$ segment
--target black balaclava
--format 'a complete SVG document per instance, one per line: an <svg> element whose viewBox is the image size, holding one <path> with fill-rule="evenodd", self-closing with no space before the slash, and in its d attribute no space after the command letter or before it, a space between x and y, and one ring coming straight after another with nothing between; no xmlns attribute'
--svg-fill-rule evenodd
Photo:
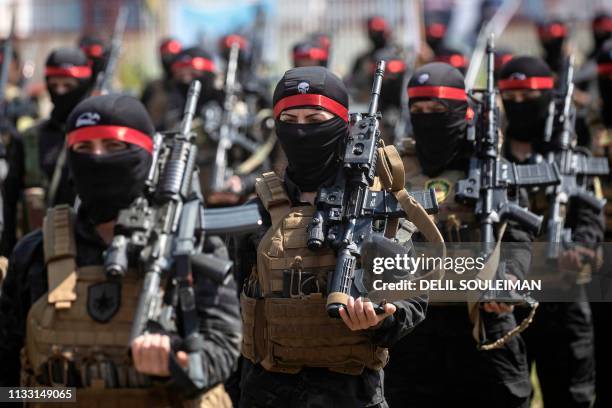
<svg viewBox="0 0 612 408"><path fill-rule="evenodd" d="M469 65L469 61L466 55L461 51L455 48L447 47L441 44L437 50L434 59L435 62L442 62L450 65L457 69L458 69L464 76Z"/></svg>
<svg viewBox="0 0 612 408"><path fill-rule="evenodd" d="M121 209L127 208L135 198L142 194L152 159L152 136L155 130L144 106L136 98L118 94L89 97L77 105L68 118L67 127L68 162L76 191L82 202L80 211L95 225L113 220ZM71 148L75 143L90 140L108 138L122 141L128 144L128 149L101 155L75 152Z"/></svg>
<svg viewBox="0 0 612 408"><path fill-rule="evenodd" d="M45 73L45 77L47 81L47 88L54 107L51 113L51 118L58 123L63 124L72 110L87 94L92 82L92 70L89 65L87 58L83 52L76 48L61 48L51 52L46 61ZM75 89L64 94L60 95L52 91L48 84L48 80L53 77L68 77L77 79L79 84Z"/></svg>
<svg viewBox="0 0 612 408"><path fill-rule="evenodd" d="M447 25L440 21L432 21L427 24L426 29L426 41L429 46L436 55L437 51L442 44L447 30Z"/></svg>
<svg viewBox="0 0 612 408"><path fill-rule="evenodd" d="M287 176L304 192L313 192L338 172L341 152L348 129L348 93L341 79L324 67L314 66L312 67L299 67L288 70L276 86L273 97L276 132L280 143L288 159ZM297 108L311 108L327 110L335 115L332 119L319 123L305 124L289 123L278 120L282 111Z"/></svg>
<svg viewBox="0 0 612 408"><path fill-rule="evenodd" d="M178 40L171 38L164 38L160 43L159 47L160 59L164 74L165 79L170 79L172 74L171 67L174 60L179 53L182 49L182 45Z"/></svg>
<svg viewBox="0 0 612 408"><path fill-rule="evenodd" d="M381 85L380 102L380 110L383 112L390 108L400 108L401 104L402 92L404 92L404 77L406 70L406 66L405 59L394 49L383 49L375 53L370 63L370 74L374 75L376 67L376 62L382 60L386 62L385 74Z"/></svg>
<svg viewBox="0 0 612 408"><path fill-rule="evenodd" d="M212 99L214 92L215 71L216 69L213 56L205 50L199 47L191 47L180 52L176 57L172 65L173 70L182 67L189 66L200 73L192 79L201 81L202 88L198 104L199 107ZM182 82L175 78L178 87L181 93L186 97L191 81L186 82Z"/></svg>
<svg viewBox="0 0 612 408"><path fill-rule="evenodd" d="M593 55L597 56L596 55L600 50L603 45L607 40L612 38L612 16L606 13L601 13L596 15L592 21L592 30L593 34L594 46Z"/></svg>
<svg viewBox="0 0 612 408"><path fill-rule="evenodd" d="M103 40L93 35L83 35L78 42L79 47L84 53L86 55L93 70L93 77L95 78L100 72L104 70L110 51Z"/></svg>
<svg viewBox="0 0 612 408"><path fill-rule="evenodd" d="M604 123L608 128L612 128L612 46L612 39L607 41L603 44L597 57L598 77L598 83L599 91L602 103L601 106L601 116Z"/></svg>
<svg viewBox="0 0 612 408"><path fill-rule="evenodd" d="M292 55L294 67L299 67L302 60L312 60L319 66L327 67L328 61L328 51L317 43L310 41L302 41L293 46Z"/></svg>
<svg viewBox="0 0 612 408"><path fill-rule="evenodd" d="M563 61L563 48L565 40L567 36L567 27L562 21L555 21L544 24L538 26L538 35L542 46L544 50L544 59L551 69L555 72L559 72Z"/></svg>
<svg viewBox="0 0 612 408"><path fill-rule="evenodd" d="M460 148L460 140L465 137L467 126L466 116L468 105L463 74L447 63L435 62L423 66L416 70L409 82L408 87L409 105L421 100L437 100L447 107L448 111L441 113L411 113L410 117L414 133L416 154L424 173L431 177L438 175L449 165L459 152Z"/></svg>
<svg viewBox="0 0 612 408"><path fill-rule="evenodd" d="M519 56L512 59L502 67L498 84L499 88L502 93L507 90L538 90L542 93L540 97L520 102L516 102L503 99L503 104L508 121L507 136L516 140L540 143L544 133L549 105L552 100L554 84L553 74L548 66L542 59L531 56Z"/></svg>
<svg viewBox="0 0 612 408"><path fill-rule="evenodd" d="M387 22L383 17L379 16L375 16L368 18L367 23L368 36L373 46L373 50L378 50L384 48L387 44L389 40L391 33L389 26Z"/></svg>

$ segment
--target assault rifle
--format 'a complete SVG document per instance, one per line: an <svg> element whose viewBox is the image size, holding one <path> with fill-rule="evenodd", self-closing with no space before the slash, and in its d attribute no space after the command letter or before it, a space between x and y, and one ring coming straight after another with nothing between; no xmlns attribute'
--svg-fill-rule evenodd
<svg viewBox="0 0 612 408"><path fill-rule="evenodd" d="M153 162L147 179L145 196L137 198L129 208L120 211L115 229L115 236L105 255L104 265L108 279L119 279L125 275L130 265L144 271L144 280L132 326L130 344L137 337L152 330L176 331L175 319L177 312L181 314L181 330L182 344L176 347L187 351L190 362L187 374L172 357L169 368L175 379L197 389L201 389L205 376L197 346L202 341L195 307L195 296L191 281L191 269L219 284L224 282L232 265L231 261L217 258L209 254L201 253L206 233L228 233L253 230L261 224L259 213L255 205L215 210L204 210L195 164L197 151L191 127L201 86L200 82L194 81L190 87L180 131L155 136ZM165 304L160 293L161 278L166 278L166 294L169 304Z"/></svg>
<svg viewBox="0 0 612 408"><path fill-rule="evenodd" d="M524 165L517 165L501 157L499 137L499 109L497 105L497 91L494 87L494 37L492 33L487 44L487 88L482 94L482 100L477 103L478 120L475 131L475 154L471 159L467 178L457 182L456 200L465 204L475 205L475 213L480 225L481 240L484 254L490 255L497 242L494 235L494 226L508 220L515 221L535 234L539 233L543 218L521 207L508 197L508 188L554 185L559 183L559 177L555 169L547 163ZM469 94L473 99L473 90Z"/></svg>
<svg viewBox="0 0 612 408"><path fill-rule="evenodd" d="M376 191L372 188L375 180L378 157L378 148L382 146L379 126L380 114L378 110L378 102L385 65L385 61L378 61L368 112L364 115L352 114L350 121L351 127L343 156L343 167L332 186L320 188L315 203L317 209L309 226L308 247L313 251L328 245L337 251L337 261L335 270L329 279L327 305L327 312L330 317L339 318L339 312L347 303L349 296L362 296L367 294L362 281L363 269L356 269L364 245L369 242L374 234L383 234L375 225L376 221L407 216L400 204L392 193L385 190ZM438 208L434 189L426 191L410 193L428 213L436 213ZM384 312L383 305L375 305L375 310L379 314Z"/></svg>
<svg viewBox="0 0 612 408"><path fill-rule="evenodd" d="M112 84L121 50L122 41L127 21L128 14L128 10L126 6L122 6L119 11L115 24L113 33L111 39L111 43L109 55L104 69L99 73L95 79L95 84L92 91L93 96L94 95L108 94L112 89Z"/></svg>
<svg viewBox="0 0 612 408"><path fill-rule="evenodd" d="M607 159L591 157L574 151L575 141L575 107L573 103L574 79L574 55L567 58L560 88L551 105L545 136L545 141L549 150L547 160L559 170L561 180L560 184L549 188L548 195L550 212L547 224L547 248L546 255L548 260L554 260L558 258L561 247L571 244L572 238L572 230L565 227L565 217L568 204L572 202L579 206L585 206L597 211L602 211L606 203L606 199L599 199L589 190L587 184L591 177L598 176L607 176L609 172Z"/></svg>

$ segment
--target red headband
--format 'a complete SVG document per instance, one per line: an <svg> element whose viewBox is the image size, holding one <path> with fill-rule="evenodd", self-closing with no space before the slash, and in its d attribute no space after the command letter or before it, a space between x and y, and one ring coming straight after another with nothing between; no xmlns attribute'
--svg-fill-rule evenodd
<svg viewBox="0 0 612 408"><path fill-rule="evenodd" d="M543 26L539 27L539 35L543 37L558 38L565 37L567 33L567 29L565 25L559 23L555 23L547 26Z"/></svg>
<svg viewBox="0 0 612 408"><path fill-rule="evenodd" d="M415 87L408 87L408 96L412 98L428 97L430 98L447 99L454 100L467 101L467 96L464 89L450 87L438 86L419 86Z"/></svg>
<svg viewBox="0 0 612 408"><path fill-rule="evenodd" d="M444 62L449 64L456 68L462 68L466 66L467 64L467 60L463 55L457 54L453 54L451 55L446 55L440 56L436 58L436 61L440 62Z"/></svg>
<svg viewBox="0 0 612 408"><path fill-rule="evenodd" d="M226 48L231 48L231 47L234 42L238 43L238 47L241 51L242 50L246 47L246 39L240 35L232 34L225 37L224 42Z"/></svg>
<svg viewBox="0 0 612 408"><path fill-rule="evenodd" d="M406 69L405 63L401 60L389 60L391 61L387 61L386 67L386 71L390 73L397 73L402 72Z"/></svg>
<svg viewBox="0 0 612 408"><path fill-rule="evenodd" d="M552 77L531 77L524 79L509 79L499 80L498 84L499 90L524 89L552 89L554 85L554 81Z"/></svg>
<svg viewBox="0 0 612 408"><path fill-rule="evenodd" d="M378 17L376 17L371 20L369 24L369 28L373 31L383 31L387 29L387 25L386 21L382 18Z"/></svg>
<svg viewBox="0 0 612 408"><path fill-rule="evenodd" d="M98 125L80 128L69 133L67 139L68 147L80 142L86 141L90 141L98 139L112 139L132 144L140 147L146 150L147 152L152 153L153 149L153 142L150 136L135 129L123 126L105 125Z"/></svg>
<svg viewBox="0 0 612 408"><path fill-rule="evenodd" d="M597 66L598 74L600 75L604 75L611 74L612 72L612 62L608 62L606 63L599 63Z"/></svg>
<svg viewBox="0 0 612 408"><path fill-rule="evenodd" d="M103 52L103 48L101 45L95 44L94 45L84 46L81 47L82 50L87 56L92 57L98 57L102 56Z"/></svg>
<svg viewBox="0 0 612 408"><path fill-rule="evenodd" d="M193 68L197 70L202 71L215 72L215 67L214 62L208 59L201 57L195 57L190 59L177 61L172 64L172 68L173 70L178 68L189 67Z"/></svg>
<svg viewBox="0 0 612 408"><path fill-rule="evenodd" d="M324 49L316 48L310 48L306 51L298 51L294 53L294 59L304 59L304 58L316 60L321 61L327 60L328 54Z"/></svg>
<svg viewBox="0 0 612 408"><path fill-rule="evenodd" d="M344 106L336 101L323 95L315 94L298 94L296 95L288 96L281 99L274 105L274 117L278 118L283 111L290 108L309 106L319 106L348 122L348 109Z"/></svg>
<svg viewBox="0 0 612 408"><path fill-rule="evenodd" d="M86 78L91 77L92 71L91 67L87 66L74 66L66 68L60 67L49 66L45 68L45 76L50 77L63 77L82 78Z"/></svg>
<svg viewBox="0 0 612 408"><path fill-rule="evenodd" d="M599 21L593 23L593 30L612 32L612 18L604 18Z"/></svg>
<svg viewBox="0 0 612 408"><path fill-rule="evenodd" d="M446 26L440 23L435 23L428 26L426 31L428 36L436 38L443 38L446 32Z"/></svg>
<svg viewBox="0 0 612 408"><path fill-rule="evenodd" d="M170 40L162 44L160 48L160 52L163 54L177 54L181 51L182 47L180 43L178 41L174 40Z"/></svg>

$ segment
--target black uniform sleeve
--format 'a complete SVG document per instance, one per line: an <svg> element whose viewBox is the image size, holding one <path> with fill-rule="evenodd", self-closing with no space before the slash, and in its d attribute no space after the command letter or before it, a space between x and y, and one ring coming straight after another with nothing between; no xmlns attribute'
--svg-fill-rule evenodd
<svg viewBox="0 0 612 408"><path fill-rule="evenodd" d="M597 244L603 240L605 229L605 220L603 211L598 211L585 205L581 205L579 202L570 203L568 215L566 217L566 225L572 229L572 240L577 244L591 249L595 248Z"/></svg>
<svg viewBox="0 0 612 408"><path fill-rule="evenodd" d="M25 157L23 141L21 136L15 132L12 136L10 142L7 147L7 154L8 172L2 190L4 221L4 228L0 245L0 255L9 257L17 240L17 221L18 209L17 205L24 186L25 170Z"/></svg>
<svg viewBox="0 0 612 408"><path fill-rule="evenodd" d="M236 296L236 283L231 275L223 285L216 284L209 279L194 272L194 285L196 297L196 305L203 342L200 353L201 353L204 376L206 383L201 391L208 389L228 379L235 367L240 352L241 336L242 329L238 298ZM228 255L227 250L221 239L217 237L209 237L205 246L205 252L214 254L219 257L227 259ZM182 390L188 395L192 390Z"/></svg>
<svg viewBox="0 0 612 408"><path fill-rule="evenodd" d="M395 313L383 321L380 327L372 331L371 340L373 344L383 347L389 348L410 332L420 323L425 319L427 307L427 295L418 297L407 300L392 302L397 308Z"/></svg>
<svg viewBox="0 0 612 408"><path fill-rule="evenodd" d="M504 235L502 237L501 259L506 261L506 273L515 276L520 280L525 279L531 263L531 244L535 238L534 234L518 223L514 221L508 221ZM518 204L524 208L528 208L529 204L528 194L525 189L519 189L517 193ZM505 243L512 243L506 246L502 244Z"/></svg>
<svg viewBox="0 0 612 408"><path fill-rule="evenodd" d="M32 268L42 269L42 235L39 230L26 236L17 244L9 261L9 269L0 294L0 362L0 386L18 386L20 382L20 351L23 347L27 317L31 302L30 289L31 285L40 285L42 282L30 282L30 277L41 276L35 273L29 274Z"/></svg>

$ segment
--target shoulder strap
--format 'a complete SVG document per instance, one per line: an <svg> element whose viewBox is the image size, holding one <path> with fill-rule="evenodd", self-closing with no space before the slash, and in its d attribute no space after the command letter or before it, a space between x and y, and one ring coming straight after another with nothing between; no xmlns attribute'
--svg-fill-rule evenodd
<svg viewBox="0 0 612 408"><path fill-rule="evenodd" d="M257 178L255 186L257 194L266 209L270 214L273 226L278 224L287 214L291 207L291 201L286 192L281 179L273 172L267 172L262 174L262 178Z"/></svg>
<svg viewBox="0 0 612 408"><path fill-rule="evenodd" d="M54 208L49 209L43 223L43 244L45 261L48 275L48 302L54 305L56 309L63 309L70 308L72 302L76 300L76 282L77 276L76 259L76 245L74 235L74 215L72 209L67 205L60 205Z"/></svg>

